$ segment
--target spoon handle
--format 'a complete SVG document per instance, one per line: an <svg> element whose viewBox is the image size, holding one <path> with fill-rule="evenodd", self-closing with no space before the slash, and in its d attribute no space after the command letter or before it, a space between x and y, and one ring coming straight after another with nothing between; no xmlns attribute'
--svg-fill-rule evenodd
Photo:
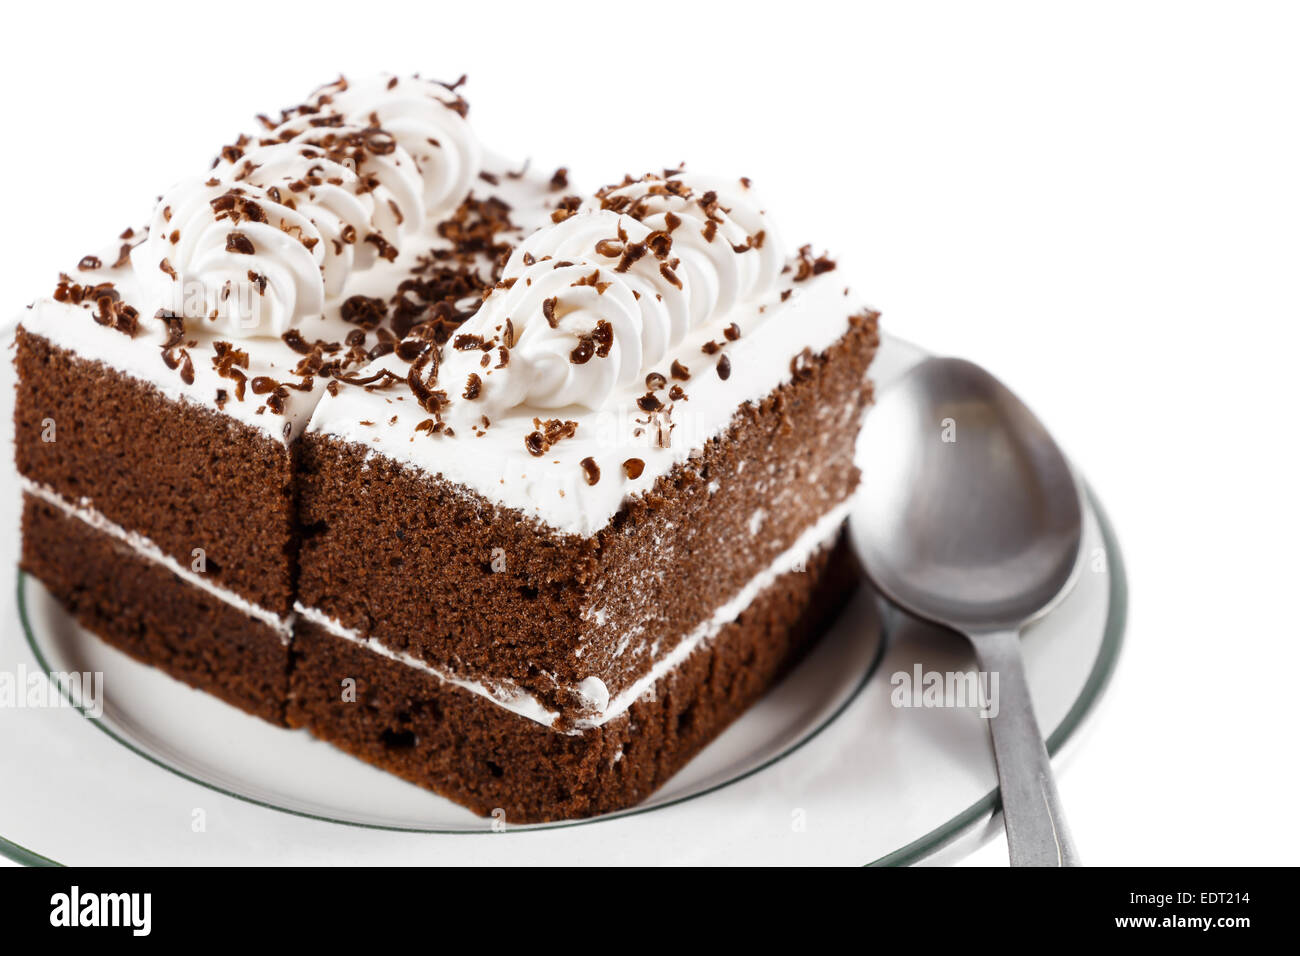
<svg viewBox="0 0 1300 956"><path fill-rule="evenodd" d="M991 695L993 675L997 675L996 695L990 703L990 710L997 704L990 722L1001 792L1003 813L1012 866L1080 866L1077 850L1068 832L1049 757L1034 712L1023 663L1019 630L1009 630L970 634L980 670L988 675Z"/></svg>

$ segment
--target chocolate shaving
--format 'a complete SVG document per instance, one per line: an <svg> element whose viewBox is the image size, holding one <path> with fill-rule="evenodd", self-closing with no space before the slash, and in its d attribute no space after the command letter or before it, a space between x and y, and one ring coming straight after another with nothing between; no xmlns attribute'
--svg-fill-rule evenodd
<svg viewBox="0 0 1300 956"><path fill-rule="evenodd" d="M598 268L588 275L580 278L572 283L570 287L581 287L588 286L596 289L597 293L601 295L608 289L611 284L610 282L603 282L599 280L600 272Z"/></svg>
<svg viewBox="0 0 1300 956"><path fill-rule="evenodd" d="M251 255L255 254L255 248L251 240L243 233L239 231L232 231L227 236L225 248L227 252L247 255Z"/></svg>
<svg viewBox="0 0 1300 956"><path fill-rule="evenodd" d="M180 344L185 338L184 323L181 317L172 312L160 309L155 314L155 318L163 323L168 333L167 338L162 345L162 349L170 349Z"/></svg>
<svg viewBox="0 0 1300 956"><path fill-rule="evenodd" d="M398 250L393 246L379 233L370 233L365 237L364 241L375 246L380 257L390 262L397 258Z"/></svg>
<svg viewBox="0 0 1300 956"><path fill-rule="evenodd" d="M814 373L813 366L814 357L810 348L806 347L791 359L790 370L793 378L798 381L803 381L811 378Z"/></svg>
<svg viewBox="0 0 1300 956"><path fill-rule="evenodd" d="M579 425L576 421L568 420L551 419L543 422L538 419L534 419L535 430L527 435L524 440L525 446L529 453L536 457L542 456L555 444L562 440L574 436Z"/></svg>
<svg viewBox="0 0 1300 956"><path fill-rule="evenodd" d="M402 377L387 369L380 369L367 377L361 377L351 374L340 374L335 376L336 380L350 385L366 387L371 390L389 387L402 381Z"/></svg>
<svg viewBox="0 0 1300 956"><path fill-rule="evenodd" d="M452 343L452 347L456 350L461 351L488 351L491 347L480 335L467 333L456 335Z"/></svg>
<svg viewBox="0 0 1300 956"><path fill-rule="evenodd" d="M606 358L612 349L613 339L613 327L608 321L601 319L591 333L579 335L578 344L571 352L569 357L571 363L581 365L589 361L593 357Z"/></svg>
<svg viewBox="0 0 1300 956"><path fill-rule="evenodd" d="M407 376L407 382L421 407L436 415L447 402L447 397L444 391L431 389L431 385L437 382L438 364L438 353L436 348L427 348L411 366ZM426 377L425 371L426 367L431 369Z"/></svg>
<svg viewBox="0 0 1300 956"><path fill-rule="evenodd" d="M627 244L621 257L619 262L615 268L616 272L623 273L627 271L632 265L646 254L648 248L644 243L638 242Z"/></svg>
<svg viewBox="0 0 1300 956"><path fill-rule="evenodd" d="M664 260L670 255L673 241L669 232L665 230L657 230L647 236L645 242L650 251L657 259Z"/></svg>
<svg viewBox="0 0 1300 956"><path fill-rule="evenodd" d="M798 265L793 281L799 282L835 269L837 264L828 258L826 254L813 258L811 245L803 245L798 252Z"/></svg>
<svg viewBox="0 0 1300 956"><path fill-rule="evenodd" d="M98 324L112 328L125 334L133 338L139 326L139 315L137 309L122 302L120 294L112 283L104 282L93 285L82 285L73 281L71 277L65 274L60 276L60 281L53 294L55 301L84 306L93 303L96 311L91 315Z"/></svg>
<svg viewBox="0 0 1300 956"><path fill-rule="evenodd" d="M311 353L312 347L303 338L300 332L296 329L291 329L282 334L281 338L291 349L300 354L306 355Z"/></svg>
<svg viewBox="0 0 1300 956"><path fill-rule="evenodd" d="M373 330L382 324L388 317L388 306L381 298L354 295L345 300L340 309L340 316L348 323L356 325L365 330Z"/></svg>

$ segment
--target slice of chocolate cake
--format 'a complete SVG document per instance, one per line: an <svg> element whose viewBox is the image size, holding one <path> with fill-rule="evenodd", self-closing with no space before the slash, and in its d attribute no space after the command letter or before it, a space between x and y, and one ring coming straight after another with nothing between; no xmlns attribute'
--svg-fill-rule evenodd
<svg viewBox="0 0 1300 956"><path fill-rule="evenodd" d="M855 580L839 537L849 498L858 481L852 450L870 393L866 372L878 342L875 313L850 296L832 262L805 249L790 257L746 180L718 182L672 173L627 181L556 210L553 223L519 244L479 310L443 342L419 329L358 374L386 383L383 389L342 389L321 399L301 443L298 503L303 533L289 720L365 759L485 813L500 809L514 822L592 815L643 800L758 697L795 659Z"/></svg>
<svg viewBox="0 0 1300 956"><path fill-rule="evenodd" d="M840 529L858 478L852 450L871 389L866 375L877 344L876 315L849 294L830 259L786 250L746 180L712 181L678 172L627 180L586 199L567 195L564 171L545 178L482 153L455 85L383 77L359 85L340 80L223 149L211 170L166 192L146 230L127 230L107 253L89 256L23 316L18 334L17 458L24 494L22 563L89 629L136 657L261 717L296 726L484 814L501 809L514 822L592 815L640 802L759 697L805 649L857 580Z"/></svg>
<svg viewBox="0 0 1300 956"><path fill-rule="evenodd" d="M295 597L298 541L294 471L299 438L317 402L332 388L381 388L385 382L357 371L397 345L414 326L454 328L492 282L512 243L548 217L557 195L551 182L511 172L519 167L485 155L465 120L466 104L453 85L384 76L358 85L341 79L222 150L209 173L182 182L162 196L147 229L127 229L109 251L85 257L50 297L36 301L22 317L17 350L16 456L24 493L22 562L86 627L139 658L269 720L283 722Z"/></svg>

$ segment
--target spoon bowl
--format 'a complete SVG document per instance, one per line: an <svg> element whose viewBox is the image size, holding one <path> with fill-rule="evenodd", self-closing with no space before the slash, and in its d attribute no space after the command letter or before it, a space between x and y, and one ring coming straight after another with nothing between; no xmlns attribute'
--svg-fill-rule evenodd
<svg viewBox="0 0 1300 956"><path fill-rule="evenodd" d="M887 391L867 416L861 439L869 469L864 475L864 499L854 515L854 535L861 559L881 591L892 601L934 621L959 630L1017 627L1043 613L1067 587L1079 561L1083 506L1071 468L1041 423L1012 392L976 364L961 359L934 358L924 361Z"/></svg>

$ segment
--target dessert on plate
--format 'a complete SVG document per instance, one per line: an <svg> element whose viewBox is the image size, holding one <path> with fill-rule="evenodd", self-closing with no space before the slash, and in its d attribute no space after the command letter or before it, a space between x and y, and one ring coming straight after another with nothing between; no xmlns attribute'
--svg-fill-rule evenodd
<svg viewBox="0 0 1300 956"><path fill-rule="evenodd" d="M564 169L544 176L484 150L473 135L458 84L387 77L331 84L222 150L212 169L165 192L146 228L127 230L108 252L89 256L24 313L18 334L17 459L24 496L22 564L89 630L135 657L265 719L298 728L479 812L521 822L594 815L641 802L764 693L815 639L857 580L840 532L858 477L852 450L871 391L867 374L878 340L875 313L852 295L830 258L788 248L748 180L673 170L624 179L588 195L569 189Z"/></svg>

